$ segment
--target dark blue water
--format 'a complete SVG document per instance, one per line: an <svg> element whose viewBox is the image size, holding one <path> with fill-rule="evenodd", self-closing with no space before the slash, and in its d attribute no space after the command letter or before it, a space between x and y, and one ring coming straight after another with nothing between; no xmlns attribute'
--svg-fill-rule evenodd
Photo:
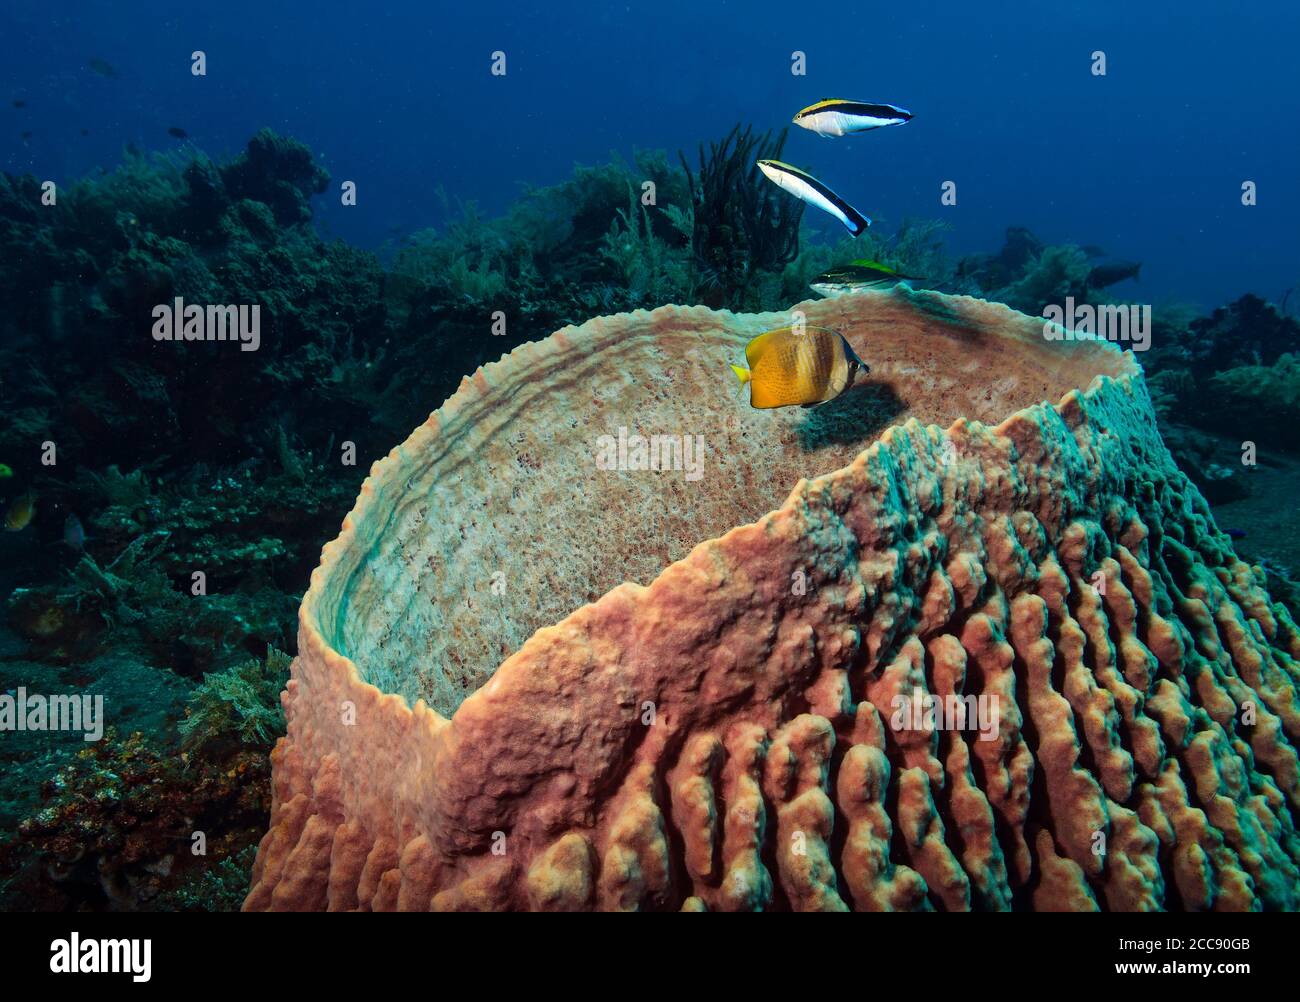
<svg viewBox="0 0 1300 1002"><path fill-rule="evenodd" d="M0 168L65 181L119 160L124 144L159 150L181 145L166 132L175 125L213 156L236 151L263 125L300 138L314 150L336 179L317 211L321 230L367 246L441 221L436 186L493 214L504 209L526 184L545 185L567 178L574 162L591 163L638 148L694 151L697 143L721 137L738 120L779 128L800 108L825 95L894 102L917 114L908 126L832 142L794 128L785 158L813 170L888 230L907 216L946 219L954 252L997 249L1006 225L1027 225L1045 241L1099 244L1115 256L1144 261L1141 285L1123 287L1149 302L1178 297L1211 307L1250 290L1274 300L1300 279L1300 202L1296 191L1300 125L1300 7L1279 3L929 3L816 6L790 2L470 3L313 4L120 2L33 3L8 1L0 12ZM358 183L359 205L339 206L337 184L346 178ZM208 76L190 75L190 52L207 52ZM1242 181L1258 184L1258 206L1241 206ZM956 207L939 204L945 179L959 186ZM790 74L792 51L807 53L807 76ZM506 52L506 76L489 74L492 51ZM1107 54L1107 76L1090 73L1094 50ZM809 224L836 235L837 224L810 211ZM116 79L90 69L92 57L111 63Z"/></svg>

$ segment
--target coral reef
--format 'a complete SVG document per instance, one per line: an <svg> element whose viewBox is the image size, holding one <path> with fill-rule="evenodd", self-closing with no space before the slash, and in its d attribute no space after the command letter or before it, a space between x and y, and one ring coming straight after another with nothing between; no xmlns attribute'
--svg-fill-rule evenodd
<svg viewBox="0 0 1300 1002"><path fill-rule="evenodd" d="M654 150L582 167L556 185L526 189L502 217L491 219L440 191L441 214L377 255L320 238L312 223L312 203L330 179L303 144L263 130L233 159L213 161L189 145L166 155L127 150L119 168L60 184L57 205L42 205L39 179L0 175L0 350L5 409L0 436L0 503L33 494L37 516L23 532L0 534L0 689L105 692L116 731L85 757L79 736L7 735L0 751L0 891L8 907L229 908L251 861L246 849L258 825L238 810L225 822L227 761L262 747L280 727L274 694L284 665L267 648L293 652L297 605L324 541L359 491L366 467L471 373L518 345L590 317L678 301L777 311L805 299L811 278L831 265L868 256L924 279L916 285L1006 300L1034 313L1044 297L1099 301L1075 248L1046 246L1025 229L1012 229L1000 254L951 261L943 251L943 225L929 220L878 221L869 234L827 245L798 232L801 206L755 176L752 156L778 154L783 138L740 128L702 149L698 168ZM447 715L533 634L629 578L647 582L702 541L779 507L797 478L846 466L883 428L911 417L947 425L959 411L898 398L883 381L830 408L758 419L719 390L735 342L761 319L730 319L730 347L681 365L650 329L620 375L578 361L572 403L583 424L486 421L483 440L465 425L480 411L468 405L455 440L501 462L497 486L442 484L463 503L495 497L496 518L468 506L451 518L445 564L434 553L424 622L449 624L430 651L447 670L415 678L393 658L393 690L428 698ZM1300 355L1300 324L1249 295L1206 318L1177 306L1156 307L1154 347L1142 359L1167 445L1255 562L1273 597L1296 614L1300 535L1280 518L1300 477L1288 456L1294 358ZM618 548L513 575L522 552L544 552L566 509L611 476L630 488L642 474L597 469L591 427L617 436L621 414L630 434L704 435L704 478L651 474L665 504L636 539L618 545L617 504L593 522L575 520ZM93 803L119 790L116 763L132 761L207 823L224 854L218 865L175 864L173 833ZM178 295L190 302L261 304L263 348L250 356L224 345L162 346L149 337L151 307ZM1085 377L1021 399L997 377L962 411L990 424ZM638 417L686 394L726 406L693 425L646 426ZM883 343L867 350L882 376L916 359ZM243 772L247 804L270 798L265 769ZM587 851L576 835L553 849L552 863L567 866ZM689 313L676 349L695 351L703 323ZM1259 441L1260 466L1241 467L1241 439ZM924 366L954 372L968 360L932 353ZM524 530L529 509L553 512L554 522ZM67 863L75 838L86 841L86 862ZM489 317L501 309L510 329L493 337ZM40 461L44 442L58 446L57 466ZM46 808L60 818L48 831L33 821ZM779 429L780 455L766 455L773 427ZM943 301L922 299L945 324ZM852 817L877 819L878 807L861 807ZM114 858L132 831L130 859ZM578 479L554 476L578 461ZM898 888L917 885L898 867ZM103 823L107 842L85 833Z"/></svg>
<svg viewBox="0 0 1300 1002"><path fill-rule="evenodd" d="M223 890L229 906L232 861L251 847L268 809L266 746L245 747L232 755L192 760L159 749L139 731L120 739L114 733L93 744L43 784L44 806L18 826L19 842L0 844L0 875L5 876L0 902L12 909L16 900L30 900L49 910L171 910L187 899L208 909L220 906L220 900L198 889Z"/></svg>
<svg viewBox="0 0 1300 1002"><path fill-rule="evenodd" d="M1300 388L1296 359L1300 357L1300 323L1251 294L1203 318L1178 309L1157 311L1152 351L1143 360L1166 438L1178 462L1212 503L1227 502L1250 496L1255 478L1242 461L1243 442L1254 442L1262 462L1275 462L1278 450L1295 453L1300 441L1295 431L1296 401Z"/></svg>
<svg viewBox="0 0 1300 1002"><path fill-rule="evenodd" d="M1256 571L1242 562L1160 440L1140 367L1105 343L1045 344L1040 322L992 304L902 290L799 305L811 320L843 330L894 404L859 389L855 414L781 414L763 426L697 387L756 331L778 320L673 308L589 322L477 371L442 409L374 469L339 539L327 546L300 614L299 650L284 699L289 733L274 751L272 824L260 847L246 909L1114 910L1296 909L1300 875L1297 666L1300 632ZM695 482L633 463L603 469L591 461L593 428L707 434L710 471ZM905 707L924 698L963 702L973 716L941 728L915 723ZM546 529L511 516L544 500L554 522ZM551 408L574 421L537 421ZM449 641L463 656L444 663Z"/></svg>
<svg viewBox="0 0 1300 1002"><path fill-rule="evenodd" d="M410 235L394 253L388 289L390 309L422 335L462 324L481 327L484 307L506 310L516 325L530 331L546 330L601 309L631 308L658 302L657 295L679 300L689 293L684 276L689 262L689 194L683 173L669 166L662 153L638 152L630 166L617 156L601 167L576 166L572 179L546 188L529 188L503 218L485 221L471 202L453 207L443 194L445 223L441 233L430 228ZM645 184L653 185L653 200L647 203Z"/></svg>
<svg viewBox="0 0 1300 1002"><path fill-rule="evenodd" d="M1294 451L1300 447L1300 355L1281 355L1272 365L1254 365L1235 367L1216 373L1211 377L1209 387L1216 401L1216 413L1224 430L1258 438L1267 444L1277 444ZM1267 415L1268 421L1261 422L1260 415Z"/></svg>
<svg viewBox="0 0 1300 1002"><path fill-rule="evenodd" d="M1264 366L1272 365L1283 355L1300 353L1300 321L1282 314L1275 306L1249 294L1205 317L1192 320L1189 325L1190 337L1169 346L1197 376L1224 370L1248 362Z"/></svg>
<svg viewBox="0 0 1300 1002"><path fill-rule="evenodd" d="M270 438L263 433L288 410L282 397L286 384L327 383L355 330L383 328L382 271L373 256L319 240L310 229L309 199L326 180L303 146L265 132L251 140L248 151L222 167L200 159L130 157L117 172L71 184L54 207L32 214L28 178L7 180L0 190L0 250L28 262L28 247L44 248L36 257L46 276L36 283L20 269L5 269L3 296L24 308L1 319L5 370L14 375L14 405L24 416L23 427L0 431L0 450L15 457L30 452L32 431L58 432L58 444L68 457L104 456L124 470L175 467L181 441L199 457L263 452ZM274 357L273 365L251 366L247 355L212 343L167 351L149 336L152 308L177 296L196 303L259 304L265 333L261 350ZM25 281L43 292L28 294L16 284ZM163 449L155 442L159 428L168 430Z"/></svg>
<svg viewBox="0 0 1300 1002"><path fill-rule="evenodd" d="M1251 477L1239 461L1242 440L1294 452L1297 447L1294 401L1300 388L1296 383L1294 356L1300 355L1300 323L1271 304L1249 294L1205 317L1186 304L1168 303L1154 306L1150 350L1141 358L1161 426L1176 461L1212 503L1236 501L1251 495ZM1113 303L1106 291L1089 285L1095 270L1085 252L1075 246L1046 246L1024 227L1008 228L1003 249L996 255L971 255L958 262L948 283L936 287L973 292L1035 316L1046 304L1061 305L1069 297L1078 304L1105 305ZM1225 439L1236 436L1236 444L1229 446Z"/></svg>
<svg viewBox="0 0 1300 1002"><path fill-rule="evenodd" d="M279 694L288 680L289 656L269 648L264 659L251 659L226 671L208 675L192 696L185 720L180 722L179 731L187 759L197 753L209 758L223 753L227 744L268 747L283 730L283 718L279 705Z"/></svg>
<svg viewBox="0 0 1300 1002"><path fill-rule="evenodd" d="M695 295L706 305L736 309L754 308L755 304L751 291L756 280L763 272L777 272L798 255L803 202L783 196L763 178L755 163L761 159L780 159L788 129L773 138L770 132L759 137L749 125L742 130L739 124L719 143L711 143L707 154L700 146L698 174L692 172L683 155L678 154L689 183L693 213L692 249Z"/></svg>
<svg viewBox="0 0 1300 1002"><path fill-rule="evenodd" d="M100 741L87 744L41 784L41 803L17 825L16 840L0 839L0 906L11 907L21 898L39 902L43 908L138 910L194 908L236 910L246 890L253 849L269 805L268 750L285 729L278 696L287 676L288 656L269 649L266 656L210 676L189 695L179 727L179 746L137 732L122 735L111 729Z"/></svg>
<svg viewBox="0 0 1300 1002"><path fill-rule="evenodd" d="M1094 301L1087 284L1091 268L1089 260L1082 250L1073 246L1045 246L1028 230L1022 227L1012 227L1007 230L1003 249L996 255L977 255L964 258L956 266L956 274L963 284L963 291L975 291L1030 315L1040 315L1044 305L1063 303L1068 296L1081 303Z"/></svg>
<svg viewBox="0 0 1300 1002"><path fill-rule="evenodd" d="M5 689L41 679L102 681L109 662L155 699L130 695L113 707L118 736L105 739L102 756L123 755L136 719L151 753L170 755L182 719L160 694L229 683L236 705L245 682L262 698L265 687L240 673L269 647L292 650L296 606L321 546L360 486L366 463L427 413L427 399L451 393L460 377L515 344L593 314L689 297L694 208L687 174L654 151L575 170L572 178L552 187L528 189L502 220L489 220L445 197L444 226L408 237L386 268L377 256L319 238L311 226L311 202L329 179L301 143L263 131L235 158L219 163L194 150L146 156L129 147L119 168L60 186L57 204L43 206L37 178L0 175L0 357L7 413L0 427L0 461L15 474L0 482L0 502L32 491L37 518L24 532L0 537ZM223 345L163 346L150 339L151 309L177 295L191 302L260 304L264 344L252 357ZM13 833L40 784L80 748L47 749L0 782L0 840L25 861L40 846ZM485 319L498 306L510 314L510 334L491 338ZM777 299L803 294L765 273L762 294ZM175 880L160 878L159 900L177 901ZM221 757L221 743L203 742L193 755ZM57 466L39 458L47 440L58 449ZM68 543L62 528L71 518L84 538ZM190 888L194 896L222 885L204 878ZM86 777L86 797L108 774L96 771ZM79 906L102 907L108 899L82 897Z"/></svg>

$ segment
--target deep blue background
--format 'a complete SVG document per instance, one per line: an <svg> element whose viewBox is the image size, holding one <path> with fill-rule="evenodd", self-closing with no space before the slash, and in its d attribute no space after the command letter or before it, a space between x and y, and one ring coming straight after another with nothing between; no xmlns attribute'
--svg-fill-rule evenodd
<svg viewBox="0 0 1300 1002"><path fill-rule="evenodd" d="M567 178L574 162L600 162L613 150L686 148L723 135L737 119L780 128L797 109L823 96L892 101L917 113L909 126L833 141L794 128L785 158L811 168L887 230L907 216L945 218L954 251L995 250L1007 224L1026 224L1048 242L1097 243L1119 257L1145 261L1141 285L1117 287L1143 302L1179 296L1211 307L1248 290L1274 298L1300 280L1300 69L1300 4L1173 2L814 4L775 0L606 3L387 2L113 2L6 2L0 9L0 168L66 182L98 166L115 164L128 140L145 149L177 147L165 130L179 125L209 154L235 152L264 124L307 142L336 179L317 217L323 232L375 247L388 236L440 222L435 186L496 214L517 196L522 183L551 184ZM359 184L360 205L339 206L336 184L345 178ZM196 48L208 53L208 77L191 77L188 56ZM1247 209L1239 203L1243 179L1259 183L1259 206ZM940 207L940 183L957 181L959 206ZM111 62L121 77L109 80L88 68L94 56ZM1108 76L1090 75L1090 52L1107 52ZM507 76L488 74L493 49L507 52ZM793 49L807 52L807 77L789 73Z"/></svg>

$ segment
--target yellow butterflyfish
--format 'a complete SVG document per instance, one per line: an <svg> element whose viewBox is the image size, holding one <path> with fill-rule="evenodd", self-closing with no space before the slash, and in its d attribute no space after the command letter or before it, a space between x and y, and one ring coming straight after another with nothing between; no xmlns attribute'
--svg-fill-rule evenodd
<svg viewBox="0 0 1300 1002"><path fill-rule="evenodd" d="M741 384L750 384L750 405L760 410L794 405L809 407L836 398L852 385L859 369L864 372L870 371L842 335L831 329L817 326L797 325L765 332L751 340L746 348L747 367L731 366Z"/></svg>

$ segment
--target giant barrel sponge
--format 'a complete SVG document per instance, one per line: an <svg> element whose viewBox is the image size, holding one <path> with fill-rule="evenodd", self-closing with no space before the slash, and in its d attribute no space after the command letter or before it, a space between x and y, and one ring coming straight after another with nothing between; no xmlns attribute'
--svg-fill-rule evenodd
<svg viewBox="0 0 1300 1002"><path fill-rule="evenodd" d="M522 347L477 372L404 443L375 465L339 537L326 546L301 608L298 653L283 701L289 730L273 752L273 809L244 908L359 910L993 910L1292 909L1300 906L1298 630L1233 547L1162 443L1139 364L1109 343L1048 341L1042 323L997 304L899 289L800 305L807 322L841 330L872 371L842 398L814 410L752 411L728 372L751 337L793 318L673 307L594 320ZM703 444L694 474L676 447Z"/></svg>

